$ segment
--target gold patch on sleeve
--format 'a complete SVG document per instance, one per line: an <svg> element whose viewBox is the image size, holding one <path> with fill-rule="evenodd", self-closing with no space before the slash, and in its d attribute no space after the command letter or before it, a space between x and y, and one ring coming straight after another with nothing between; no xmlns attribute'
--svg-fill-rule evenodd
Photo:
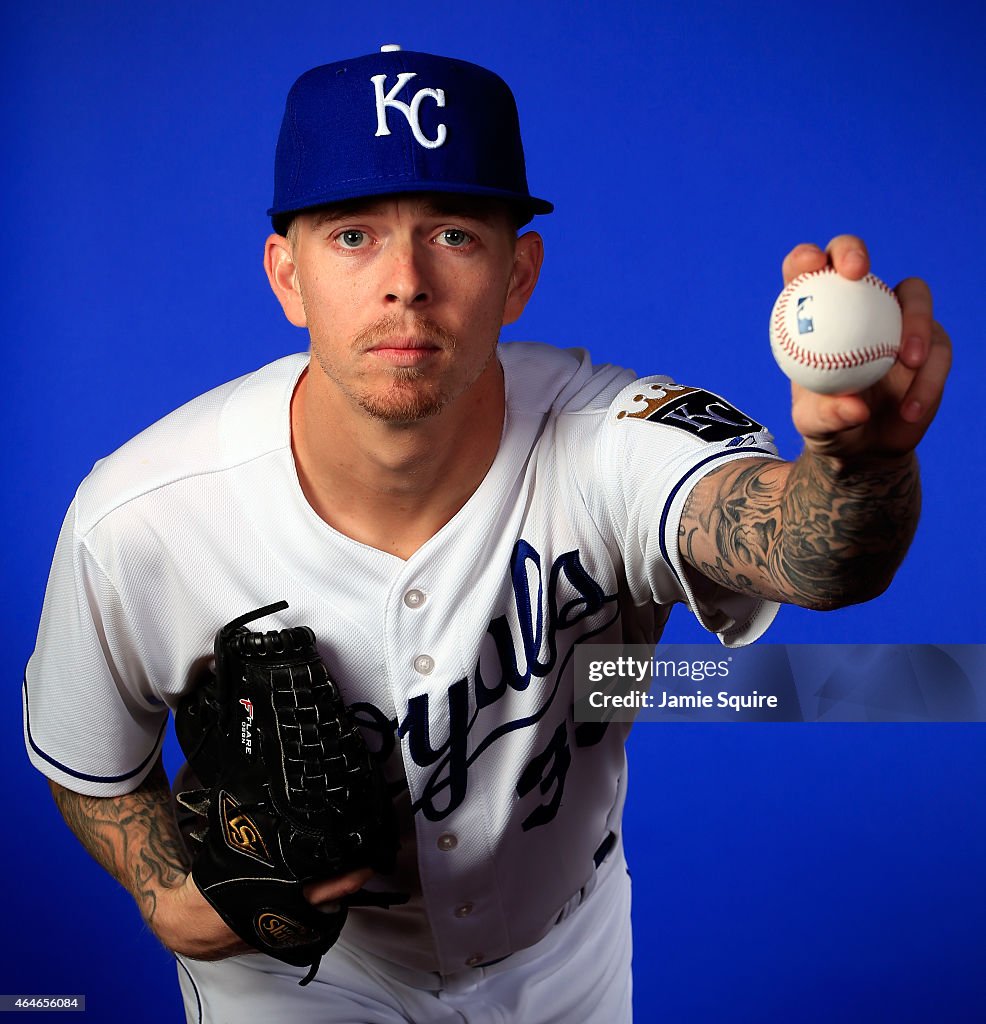
<svg viewBox="0 0 986 1024"><path fill-rule="evenodd" d="M659 409L664 405L669 402L700 389L681 385L652 383L643 392L633 396L633 402L643 402L644 406L634 411L622 410L617 414L617 419L632 418L647 420Z"/></svg>

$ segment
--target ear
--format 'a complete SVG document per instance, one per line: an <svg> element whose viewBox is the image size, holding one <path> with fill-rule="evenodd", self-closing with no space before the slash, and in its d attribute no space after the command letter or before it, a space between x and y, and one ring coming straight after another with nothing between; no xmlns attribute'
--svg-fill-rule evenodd
<svg viewBox="0 0 986 1024"><path fill-rule="evenodd" d="M503 325L511 324L519 318L535 288L539 275L544 253L543 240L537 232L531 231L518 238L516 244L513 269L504 309Z"/></svg>
<svg viewBox="0 0 986 1024"><path fill-rule="evenodd" d="M273 233L266 240L264 258L265 269L271 288L281 305L285 315L289 322L298 327L307 327L307 320L298 283L297 269L294 260L294 252L292 244L286 237Z"/></svg>

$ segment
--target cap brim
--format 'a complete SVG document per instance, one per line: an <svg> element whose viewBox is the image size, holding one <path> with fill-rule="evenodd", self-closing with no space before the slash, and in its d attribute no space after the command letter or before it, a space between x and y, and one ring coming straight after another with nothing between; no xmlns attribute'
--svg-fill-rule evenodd
<svg viewBox="0 0 986 1024"><path fill-rule="evenodd" d="M405 182L377 182L372 185L358 186L345 190L336 189L307 199L303 205L292 205L286 208L272 207L266 212L273 222L281 221L313 208L330 204L380 196L426 192L452 194L501 199L517 207L529 220L535 215L543 215L552 213L555 207L551 202L527 194L469 184L459 184L446 182L432 182L416 180Z"/></svg>

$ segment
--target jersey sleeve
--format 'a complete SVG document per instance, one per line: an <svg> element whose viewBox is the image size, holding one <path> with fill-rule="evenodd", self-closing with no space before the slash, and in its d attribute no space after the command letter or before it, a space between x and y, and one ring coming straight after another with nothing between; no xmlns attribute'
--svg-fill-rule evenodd
<svg viewBox="0 0 986 1024"><path fill-rule="evenodd" d="M68 789L94 796L116 796L136 789L155 762L167 724L168 708L149 691L133 637L114 586L76 530L76 503L72 503L60 532L45 596L36 647L28 663L23 686L24 733L29 759L41 772Z"/></svg>
<svg viewBox="0 0 986 1024"><path fill-rule="evenodd" d="M771 434L760 424L721 397L705 390L676 384L661 376L640 379L622 390L610 406L597 442L595 473L601 484L605 511L623 556L629 590L635 602L686 603L704 627L717 634L725 646L741 646L761 636L776 614L779 605L729 590L709 580L690 580L678 550L678 531L684 504L693 487L708 473L735 459L755 457L779 458Z"/></svg>

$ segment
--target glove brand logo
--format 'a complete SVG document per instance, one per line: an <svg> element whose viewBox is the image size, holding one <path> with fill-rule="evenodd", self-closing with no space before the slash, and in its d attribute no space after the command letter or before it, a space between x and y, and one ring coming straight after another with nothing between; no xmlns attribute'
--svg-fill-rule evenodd
<svg viewBox="0 0 986 1024"><path fill-rule="evenodd" d="M306 944L319 938L312 930L297 922L283 915L263 910L256 918L255 927L258 935L265 944L274 948L287 948Z"/></svg>
<svg viewBox="0 0 986 1024"><path fill-rule="evenodd" d="M446 139L447 129L443 122L438 125L435 139L428 139L423 133L419 119L420 105L425 98L434 99L438 108L445 108L445 90L424 88L415 93L409 104L395 98L408 83L417 76L416 73L406 72L398 74L397 82L389 92L384 94L385 73L370 77L375 89L377 124L376 137L391 135L387 119L387 108L392 107L400 111L407 121L415 140L423 147L429 149L436 149L443 145Z"/></svg>
<svg viewBox="0 0 986 1024"><path fill-rule="evenodd" d="M220 794L219 805L220 816L223 827L223 835L228 846L235 851L245 854L269 866L273 866L273 862L264 841L260 830L252 819L239 809L241 805L228 793L224 791Z"/></svg>
<svg viewBox="0 0 986 1024"><path fill-rule="evenodd" d="M248 755L252 755L252 727L254 715L253 705L251 699L240 699L238 703L246 709L247 717L241 724L241 741L244 749L244 753Z"/></svg>

